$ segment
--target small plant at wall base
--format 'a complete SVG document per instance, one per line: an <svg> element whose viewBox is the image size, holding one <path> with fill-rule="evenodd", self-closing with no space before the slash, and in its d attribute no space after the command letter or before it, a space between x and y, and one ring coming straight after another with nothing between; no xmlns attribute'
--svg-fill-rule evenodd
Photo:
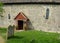
<svg viewBox="0 0 60 43"><path fill-rule="evenodd" d="M3 4L4 3L0 2L0 23L2 26L3 22L3 12L4 14Z"/></svg>
<svg viewBox="0 0 60 43"><path fill-rule="evenodd" d="M4 11L3 7L3 3L1 1L0 3L0 16L3 17L2 15Z"/></svg>

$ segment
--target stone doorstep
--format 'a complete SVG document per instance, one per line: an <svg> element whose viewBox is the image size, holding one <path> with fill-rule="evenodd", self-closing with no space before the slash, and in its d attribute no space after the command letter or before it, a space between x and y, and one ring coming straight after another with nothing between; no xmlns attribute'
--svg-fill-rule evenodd
<svg viewBox="0 0 60 43"><path fill-rule="evenodd" d="M17 32L23 31L25 30L14 30Z"/></svg>

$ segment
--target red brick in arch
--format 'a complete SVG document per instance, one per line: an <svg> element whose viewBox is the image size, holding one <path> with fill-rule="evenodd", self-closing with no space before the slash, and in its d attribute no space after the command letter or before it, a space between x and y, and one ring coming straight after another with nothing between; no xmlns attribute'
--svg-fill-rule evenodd
<svg viewBox="0 0 60 43"><path fill-rule="evenodd" d="M28 18L23 14L25 13L21 12L13 19L18 20L27 20Z"/></svg>

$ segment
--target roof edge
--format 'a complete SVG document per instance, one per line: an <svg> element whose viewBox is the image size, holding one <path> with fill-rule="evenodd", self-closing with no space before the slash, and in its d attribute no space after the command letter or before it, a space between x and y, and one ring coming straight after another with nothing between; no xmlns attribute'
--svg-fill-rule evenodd
<svg viewBox="0 0 60 43"><path fill-rule="evenodd" d="M6 5L17 4L48 4L46 5L51 4L56 5L60 5L60 2L18 2L20 3L14 2L16 3L3 3Z"/></svg>

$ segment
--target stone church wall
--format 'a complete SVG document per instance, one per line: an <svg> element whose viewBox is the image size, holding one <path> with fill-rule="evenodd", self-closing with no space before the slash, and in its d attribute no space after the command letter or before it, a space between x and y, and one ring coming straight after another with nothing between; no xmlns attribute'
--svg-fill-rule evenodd
<svg viewBox="0 0 60 43"><path fill-rule="evenodd" d="M27 5L23 4L25 5L6 5L4 6L5 12L3 13L4 17L2 18L4 18L4 22L3 25L0 26L7 27L10 23L12 25L16 25L15 21L17 21L13 19L18 15L19 12L23 12L29 19L32 24L32 25L36 31L37 30L50 31L54 32L59 31L60 31L60 5L47 5L33 4L25 4ZM46 11L48 7L49 11L49 17L50 18L46 19ZM8 19L8 14L10 14L11 18L12 19ZM31 26L31 28L32 28L32 27Z"/></svg>

